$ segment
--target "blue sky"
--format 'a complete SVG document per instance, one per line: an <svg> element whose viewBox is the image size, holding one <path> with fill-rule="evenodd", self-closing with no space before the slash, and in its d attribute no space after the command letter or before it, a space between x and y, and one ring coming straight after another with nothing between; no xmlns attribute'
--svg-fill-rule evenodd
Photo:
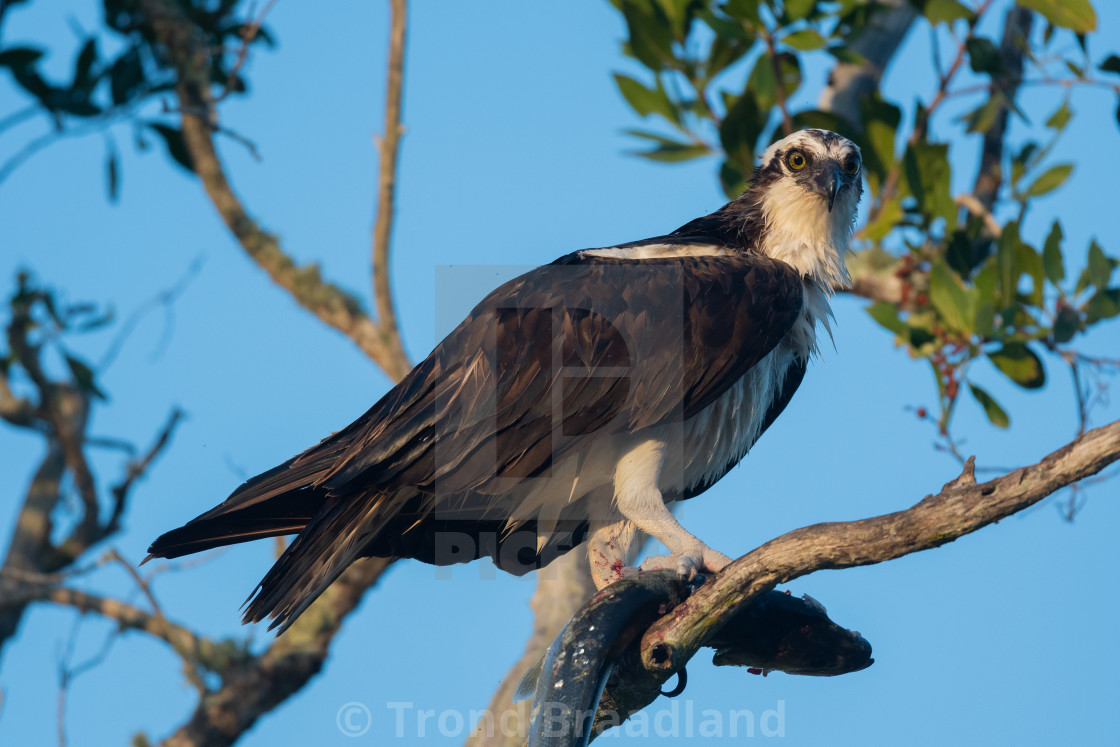
<svg viewBox="0 0 1120 747"><path fill-rule="evenodd" d="M341 337L301 311L240 253L196 183L157 152L138 153L121 126L122 198L113 206L104 197L104 151L99 136L63 141L39 155L0 186L0 292L10 295L16 267L26 267L73 299L111 302L123 316L178 280L200 256L203 267L169 314L146 315L102 381L113 400L96 412L93 433L148 443L174 404L189 413L171 448L135 492L126 530L112 544L137 561L153 537L221 501L244 477L272 466L353 420L386 390L389 380ZM875 646L875 666L843 678L758 677L695 658L676 727L686 737L684 711L713 709L727 734L734 710L751 710L757 740L780 721L788 744L1103 743L1113 739L1120 647L1110 629L1118 614L1113 544L1120 513L1114 481L1090 488L1087 505L1073 525L1061 520L1052 501L943 548L874 567L817 573L789 585L822 601L840 624L860 630ZM437 296L437 270L452 265L536 265L571 251L665 232L722 204L713 161L660 166L624 154L634 145L620 131L639 122L617 94L610 73L636 70L618 51L624 26L605 0L572 3L416 3L412 11L393 275L407 347L415 359L425 354L460 298ZM233 180L252 213L301 261L320 261L324 275L368 298L369 238L377 177L372 137L381 126L387 13L382 3L334 2L330 6L280 2L268 20L281 45L250 62L251 97L227 102L223 123L254 140L264 157L258 164L233 141L221 145ZM818 521L856 519L908 507L958 473L956 462L932 448L933 430L906 408L933 404L933 383L862 310L866 302L844 297L834 303L836 348L814 364L788 411L735 471L680 513L683 524L711 545L735 557L785 531ZM402 713L402 743L420 740L419 711L431 710L425 736L449 744L462 743L455 715L482 709L529 635L532 581L495 574L488 563L457 567L448 581L420 563L400 563L385 577L339 637L325 673L246 736L243 745L388 743ZM168 649L134 633L118 640L104 663L72 684L67 719L71 745L120 744L138 730L159 739L187 718L195 698ZM1079 91L1073 129L1052 157L1080 164L1064 191L1037 204L1023 235L1039 244L1054 215L1064 218L1068 247L1082 247L1095 235L1112 255L1120 252L1113 203L1117 132L1111 95ZM25 745L54 743L58 659L75 622L70 610L38 605L27 617L0 670L0 742ZM1069 441L1077 426L1066 372L1050 364L1051 383L1039 393L1012 389L982 365L976 376L1010 410L1013 428L999 432L968 402L956 426L981 464L1019 466ZM161 577L155 589L167 614L213 636L250 634L261 645L268 634L240 629L238 607L272 562L268 542L230 549L202 565ZM13 10L4 43L45 39L58 51L75 43L66 19L95 28L96 2ZM0 430L0 522L9 527L42 444L7 428ZM888 94L904 102L930 94L927 38L916 33L887 82ZM1098 1L1102 32L1093 42L1094 59L1119 46L1120 6ZM122 570L109 567L79 584L139 601ZM335 718L350 701L364 705L373 719L358 740L342 735ZM95 654L111 626L89 617L78 631L76 661ZM1086 352L1116 355L1120 334L1115 323L1084 341ZM113 339L110 331L75 341L75 348L96 361ZM1059 102L1053 91L1031 90L1025 104L1044 118ZM671 702L661 699L648 712L649 735L672 723ZM121 474L120 455L101 452L94 463L104 484ZM0 140L0 159L41 128L31 122ZM793 105L811 106L824 76L819 67ZM975 142L963 142L961 186L966 186ZM15 101L7 78L0 80L0 117ZM1095 413L1098 425L1118 418L1120 407L1110 402ZM934 126L943 135L954 133L950 110ZM55 51L50 62L67 71L71 52ZM480 299L488 285L462 292Z"/></svg>

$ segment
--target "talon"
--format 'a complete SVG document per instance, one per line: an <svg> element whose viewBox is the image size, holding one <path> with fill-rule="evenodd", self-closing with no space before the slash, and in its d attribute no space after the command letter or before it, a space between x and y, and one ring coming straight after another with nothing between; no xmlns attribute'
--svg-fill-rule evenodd
<svg viewBox="0 0 1120 747"><path fill-rule="evenodd" d="M691 547L679 552L673 553L667 556L654 556L646 559L640 566L643 571L665 569L674 570L684 579L690 581L699 573L706 571L716 574L732 560L727 556L702 545L698 547Z"/></svg>

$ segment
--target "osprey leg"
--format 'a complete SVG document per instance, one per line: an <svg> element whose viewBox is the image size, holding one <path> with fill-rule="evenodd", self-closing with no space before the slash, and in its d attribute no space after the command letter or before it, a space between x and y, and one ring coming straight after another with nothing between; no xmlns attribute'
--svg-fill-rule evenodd
<svg viewBox="0 0 1120 747"><path fill-rule="evenodd" d="M670 552L670 556L657 556L646 559L640 567L644 570L666 569L675 570L683 577L690 579L701 571L718 572L731 561L729 557L712 549L682 527L666 505L658 485L665 452L664 441L648 440L633 449L620 459L615 474L615 498L617 510L637 528L663 543Z"/></svg>

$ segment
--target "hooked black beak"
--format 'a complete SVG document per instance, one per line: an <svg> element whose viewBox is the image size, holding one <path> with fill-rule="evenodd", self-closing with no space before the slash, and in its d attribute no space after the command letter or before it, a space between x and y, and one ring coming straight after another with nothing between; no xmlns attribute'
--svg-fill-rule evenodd
<svg viewBox="0 0 1120 747"><path fill-rule="evenodd" d="M837 193L841 187L841 174L837 164L829 162L821 171L809 180L813 190L824 197L827 201L829 213L832 211Z"/></svg>

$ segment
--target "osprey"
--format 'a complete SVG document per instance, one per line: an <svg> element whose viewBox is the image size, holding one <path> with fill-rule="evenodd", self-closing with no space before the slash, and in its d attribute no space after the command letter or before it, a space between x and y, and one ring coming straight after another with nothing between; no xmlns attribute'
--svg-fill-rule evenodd
<svg viewBox="0 0 1120 747"><path fill-rule="evenodd" d="M523 574L586 542L594 582L600 589L621 576L637 529L659 539L672 554L646 560L642 568L672 568L685 575L719 570L730 561L685 530L673 517L668 504L700 494L730 470L785 408L817 350L817 324L829 331L829 294L848 280L844 259L862 189L860 151L854 143L832 132L812 129L794 133L767 148L742 197L666 235L620 245L575 252L506 283L489 294L426 358L358 420L297 456L243 484L222 504L155 540L150 557L176 557L214 547L278 535L297 535L252 594L243 619L285 629L355 560L367 556L410 558L443 565L489 556L503 570Z"/></svg>

